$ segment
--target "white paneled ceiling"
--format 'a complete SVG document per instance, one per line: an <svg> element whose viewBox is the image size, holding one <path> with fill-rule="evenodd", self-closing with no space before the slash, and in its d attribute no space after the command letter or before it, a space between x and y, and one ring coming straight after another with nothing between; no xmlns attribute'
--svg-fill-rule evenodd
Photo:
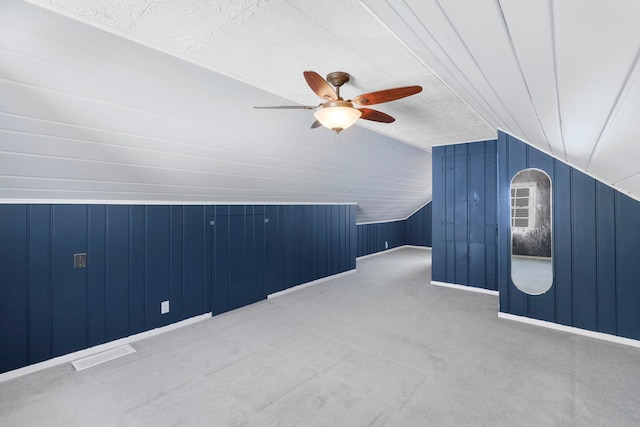
<svg viewBox="0 0 640 427"><path fill-rule="evenodd" d="M408 50L357 0L241 0L31 0L37 4L52 8L84 21L185 59L303 105L316 105L320 102L303 80L302 71L313 70L324 76L333 71L347 71L353 78L343 89L345 99L367 92L417 84L426 90L420 95L382 105L378 109L397 118L392 125L360 120L359 125L429 150L431 146L473 140L495 138L496 132L438 79Z"/></svg>
<svg viewBox="0 0 640 427"><path fill-rule="evenodd" d="M444 0L363 0L369 9L450 87L493 127L502 129L636 198L640 198L640 80L640 3L636 0L480 0L466 1Z"/></svg>
<svg viewBox="0 0 640 427"><path fill-rule="evenodd" d="M0 3L0 115L1 147L0 196L4 199L96 199L107 200L223 202L358 203L358 222L404 218L431 198L431 146L496 138L496 129L502 129L617 188L640 199L640 151L634 145L638 137L640 32L640 3L635 0L401 0L327 0L217 0L5 0ZM341 93L347 98L370 91L415 84L425 87L419 95L376 106L397 119L392 125L361 121L340 135L339 140L326 129L310 130L312 112L305 110L253 110L251 106L289 104L316 105L320 102L304 81L302 71L311 69L323 75L340 69L353 75Z"/></svg>
<svg viewBox="0 0 640 427"><path fill-rule="evenodd" d="M0 201L95 201L138 203L358 203L358 222L403 219L431 199L431 157L430 152L362 127L353 127L337 136L327 129L308 129L313 120L308 110L256 110L251 107L291 101L172 55L148 47L48 9L27 2L4 0L0 5ZM316 96L307 88L310 100ZM258 19L250 12L245 18Z"/></svg>

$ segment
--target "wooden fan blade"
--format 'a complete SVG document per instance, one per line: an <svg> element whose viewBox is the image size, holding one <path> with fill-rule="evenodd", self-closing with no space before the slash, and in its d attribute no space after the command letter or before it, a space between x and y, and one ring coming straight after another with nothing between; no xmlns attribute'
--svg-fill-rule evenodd
<svg viewBox="0 0 640 427"><path fill-rule="evenodd" d="M395 121L395 118L385 113L375 110L367 108L362 108L358 109L362 112L360 119L363 119L378 122L387 123L391 123Z"/></svg>
<svg viewBox="0 0 640 427"><path fill-rule="evenodd" d="M311 129L314 129L319 127L323 125L317 120L311 125Z"/></svg>
<svg viewBox="0 0 640 427"><path fill-rule="evenodd" d="M318 74L313 71L304 71L304 77L311 89L321 98L325 100L338 100L338 96L334 90L328 82Z"/></svg>
<svg viewBox="0 0 640 427"><path fill-rule="evenodd" d="M254 106L255 109L302 109L313 110L317 108L317 106Z"/></svg>
<svg viewBox="0 0 640 427"><path fill-rule="evenodd" d="M353 103L360 105L373 105L403 98L416 94L422 91L422 86L406 86L408 87L403 87L379 91L360 95L353 99Z"/></svg>

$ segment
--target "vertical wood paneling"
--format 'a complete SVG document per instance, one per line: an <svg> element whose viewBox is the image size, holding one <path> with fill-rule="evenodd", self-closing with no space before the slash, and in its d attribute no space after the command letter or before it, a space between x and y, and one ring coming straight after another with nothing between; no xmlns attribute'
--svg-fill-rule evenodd
<svg viewBox="0 0 640 427"><path fill-rule="evenodd" d="M349 208L350 215L349 219L350 241L349 266L349 270L356 269L356 260L358 248L357 243L357 227L355 227L356 221L356 205L350 205ZM316 277L321 277L320 275Z"/></svg>
<svg viewBox="0 0 640 427"><path fill-rule="evenodd" d="M485 195L486 191L485 176L485 160L484 145L481 143L474 143L469 145L468 166L469 177L467 194L468 212L469 219L468 224L469 235L468 236L468 242L485 245L485 227L486 223L485 216Z"/></svg>
<svg viewBox="0 0 640 427"><path fill-rule="evenodd" d="M210 312L213 312L213 286L212 286L214 275L213 263L211 261L214 255L215 217L215 206L208 205L204 207L204 218L205 216L204 232L202 235L202 244L204 248L204 252L202 255L202 263L204 266L204 277L202 281L204 308L199 314Z"/></svg>
<svg viewBox="0 0 640 427"><path fill-rule="evenodd" d="M353 230L353 233L357 233L358 238L352 237L347 242L347 251L349 252L347 260L351 258L351 252L355 251L350 247L357 243L357 256L363 256L406 245L427 246L431 246L431 207L429 203L406 220L371 224L363 224L357 225L357 229ZM348 214L346 226L355 221L355 206L352 214ZM386 242L389 247L384 247Z"/></svg>
<svg viewBox="0 0 640 427"><path fill-rule="evenodd" d="M486 284L485 288L491 290L498 291L498 284L497 257L497 245L491 244L487 244L485 247L485 276Z"/></svg>
<svg viewBox="0 0 640 427"><path fill-rule="evenodd" d="M130 300L130 277L129 273L130 267L130 210L128 206L110 205L107 209L106 225L107 235L106 266L105 280L106 284L105 292L106 308L105 319L106 325L105 340L109 341L127 336L131 331L129 321L130 313L129 308ZM142 289L142 281L136 285Z"/></svg>
<svg viewBox="0 0 640 427"><path fill-rule="evenodd" d="M145 233L146 265L145 278L146 312L145 323L146 329L156 328L170 323L170 314L161 314L161 302L170 299L171 258L171 241L170 206L145 206Z"/></svg>
<svg viewBox="0 0 640 427"><path fill-rule="evenodd" d="M331 206L331 239L330 241L331 247L336 249L331 251L331 271L341 272L340 271L340 210L337 206Z"/></svg>
<svg viewBox="0 0 640 427"><path fill-rule="evenodd" d="M267 295L266 286L266 261L265 228L265 211L264 206L256 206L254 209L252 246L249 246L253 252L252 259L253 261L251 270L252 274L252 292L250 302L256 302L265 299Z"/></svg>
<svg viewBox="0 0 640 427"><path fill-rule="evenodd" d="M309 260L308 271L310 280L314 280L320 277L318 274L318 260L317 256L318 252L318 230L317 226L318 222L317 210L317 206L310 206L308 234L309 243L308 262ZM317 225L314 227L311 225Z"/></svg>
<svg viewBox="0 0 640 427"><path fill-rule="evenodd" d="M0 256L2 260L0 264L0 344L0 360L3 370L18 368L28 363L28 290L26 285L28 269L27 249L28 235L28 211L25 205L0 205Z"/></svg>
<svg viewBox="0 0 640 427"><path fill-rule="evenodd" d="M246 242L247 235L246 218L244 210L244 206L231 206L228 222L229 226L228 253L229 271L229 279L227 287L228 291L228 309L231 310L246 305L247 297L247 282L245 274L247 253Z"/></svg>
<svg viewBox="0 0 640 427"><path fill-rule="evenodd" d="M87 310L88 320L87 327L88 345L92 346L104 343L106 339L106 230L106 206L102 205L88 205L88 214L87 254L91 254L91 259L88 259L86 272L87 276L87 307L91 308Z"/></svg>
<svg viewBox="0 0 640 427"><path fill-rule="evenodd" d="M528 296L528 316L571 326L613 334L640 340L640 313L637 308L640 304L640 272L635 254L640 251L640 203L626 196L559 161L505 134L500 132L498 147L499 169L508 168L509 174L499 174L499 187L506 197L511 174L522 167L523 162L529 167L540 168L550 175L552 181L553 225L553 249L554 283L548 292L539 296ZM522 315L522 307L512 298L506 298L502 295L519 293L506 277L500 276L501 311ZM500 216L500 246L508 247L509 219L506 213L507 204ZM501 256L498 261L500 271L508 270L510 254L501 248Z"/></svg>
<svg viewBox="0 0 640 427"><path fill-rule="evenodd" d="M444 182L443 186L444 200L444 207L443 214L445 219L444 234L445 232L444 240L450 242L455 242L455 231L454 227L455 223L455 217L456 193L454 189L455 187L455 158L449 151L453 152L453 147L447 146L444 161L445 168L444 171Z"/></svg>
<svg viewBox="0 0 640 427"><path fill-rule="evenodd" d="M598 312L597 317L598 331L611 334L617 334L616 319L616 241L615 190L597 181L596 194L597 209L596 214L597 242L596 246L597 268L597 304Z"/></svg>
<svg viewBox="0 0 640 427"><path fill-rule="evenodd" d="M318 239L317 238L318 246L317 247L318 277L324 277L329 274L328 261L328 256L329 246L327 242L328 229L327 228L327 218L328 206L316 206L317 216L317 222L316 227Z"/></svg>
<svg viewBox="0 0 640 427"><path fill-rule="evenodd" d="M468 242L464 241L460 242L457 241L453 243L454 247L455 254L453 283L465 285L469 285L469 264L470 260L469 253L469 246Z"/></svg>
<svg viewBox="0 0 640 427"><path fill-rule="evenodd" d="M286 258L287 262L285 266L285 288L293 287L295 283L299 283L300 241L299 237L301 229L300 207L296 206L285 206L285 212ZM339 254L338 248L336 246L335 259L338 260Z"/></svg>
<svg viewBox="0 0 640 427"><path fill-rule="evenodd" d="M556 162L554 173L555 179L552 183L553 195L553 253L554 275L554 284L556 295L556 322L566 325L573 325L572 288L572 239L571 208L570 204L571 198L571 168L564 163Z"/></svg>
<svg viewBox="0 0 640 427"><path fill-rule="evenodd" d="M183 206L183 243L182 248L183 252L182 261L182 294L183 300L182 304L183 318L189 318L206 312L204 293L204 289L206 281L205 274L206 265L210 263L204 259L206 240L203 238L209 226L209 221L202 206Z"/></svg>
<svg viewBox="0 0 640 427"><path fill-rule="evenodd" d="M74 254L87 252L87 206L81 205L53 205L53 233L52 286L52 355L57 356L85 348L87 344L87 273L85 268L74 269ZM87 256L87 263L91 262Z"/></svg>
<svg viewBox="0 0 640 427"><path fill-rule="evenodd" d="M215 223L215 231L214 240L215 242L213 268L213 315L224 313L229 310L229 292L230 270L230 219L228 206L216 206Z"/></svg>
<svg viewBox="0 0 640 427"><path fill-rule="evenodd" d="M461 144L434 149L432 220L432 280L490 289L497 289L495 257L497 248L495 244L496 212L496 141L483 141L466 144Z"/></svg>
<svg viewBox="0 0 640 427"><path fill-rule="evenodd" d="M432 200L431 204L432 208L432 239L431 243L432 249L432 280L446 282L446 254L444 230L445 218L444 213L445 199L446 195L444 189L445 178L444 177L444 170L445 150L443 146L433 147L432 154Z"/></svg>
<svg viewBox="0 0 640 427"><path fill-rule="evenodd" d="M51 336L51 278L50 274L51 264L51 205L30 205L28 209L28 220L29 224L28 237L28 251L27 256L29 266L28 277L28 311L29 315L28 322L29 339L28 343L29 353L29 363L36 363L50 358L52 349ZM3 237L0 241L0 247L3 241L20 244L12 238L5 239L6 235L2 229L0 233ZM0 313L5 312L1 305L4 298L0 298ZM5 224L4 215L0 214L1 223ZM11 325L1 320L0 324ZM6 260L3 253L1 259ZM0 283L6 283L2 278ZM10 265L15 263L10 261Z"/></svg>
<svg viewBox="0 0 640 427"><path fill-rule="evenodd" d="M264 299L273 286L275 291L337 273L355 266L356 243L355 206L192 206L88 205L0 205L0 254L5 261L0 268L0 372L16 368L212 311L218 313ZM73 253L87 252L87 269L73 269ZM160 302L170 300L170 313L161 315Z"/></svg>
<svg viewBox="0 0 640 427"><path fill-rule="evenodd" d="M511 179L521 170L527 168L527 154L526 145L508 136L507 142L508 150L507 176L508 182L507 187L507 191L509 191ZM527 295L514 287L508 296L508 303L514 314L528 316L528 302ZM509 249L506 256L510 259L511 250L510 245L511 234L509 228L505 233L507 237ZM510 262L508 269L509 275L508 281L512 284Z"/></svg>
<svg viewBox="0 0 640 427"><path fill-rule="evenodd" d="M266 226L266 263L271 267L266 270L267 290L268 294L276 292L280 290L279 281L279 268L278 251L277 249L280 245L279 240L282 236L279 232L278 206L269 205L265 207L265 214L268 221L269 221Z"/></svg>
<svg viewBox="0 0 640 427"><path fill-rule="evenodd" d="M477 287L487 288L486 277L486 258L485 260L486 245L482 243L470 243L467 245L468 249L468 274L467 283Z"/></svg>
<svg viewBox="0 0 640 427"><path fill-rule="evenodd" d="M454 220L454 242L468 242L468 228L469 224L468 217L469 206L468 171L468 156L465 154L456 154L454 164L455 163L453 192L454 196L454 212L453 216ZM456 245L456 252L458 255L461 251ZM467 150L457 150L457 152L463 152ZM455 276L463 276L460 272ZM456 265L456 270L459 268Z"/></svg>
<svg viewBox="0 0 640 427"><path fill-rule="evenodd" d="M616 257L617 263L616 267L617 287L617 330L619 335L635 339L640 339L640 288L640 268L638 268L638 255L640 251L640 203L617 191L616 196L616 225L617 231L616 235L617 245Z"/></svg>
<svg viewBox="0 0 640 427"><path fill-rule="evenodd" d="M596 223L595 180L580 172L572 169L572 187L571 191L572 213L572 235L573 239L572 268L572 290L573 326L591 330L597 330L597 290L596 285L597 281L596 258Z"/></svg>
<svg viewBox="0 0 640 427"><path fill-rule="evenodd" d="M183 206L170 206L170 254L170 271L169 294L170 308L169 317L171 323L176 322L183 319L184 292L183 274L184 236L184 217Z"/></svg>
<svg viewBox="0 0 640 427"><path fill-rule="evenodd" d="M498 273L499 305L501 311L509 311L504 308L509 307L510 296L512 292L515 292L515 288L510 285L510 263L505 261L510 257L511 245L510 240L510 180L508 164L508 136L503 132L498 132L497 149L497 176L498 180L497 185L498 190L497 199L497 218L498 222L497 227L498 234L497 247L497 256L496 261Z"/></svg>
<svg viewBox="0 0 640 427"><path fill-rule="evenodd" d="M145 322L146 316L146 298L145 279L147 260L146 255L145 232L145 206L130 206L129 219L129 251L130 257L128 261L129 269L129 302L128 306L129 314L129 334L135 334L146 330Z"/></svg>

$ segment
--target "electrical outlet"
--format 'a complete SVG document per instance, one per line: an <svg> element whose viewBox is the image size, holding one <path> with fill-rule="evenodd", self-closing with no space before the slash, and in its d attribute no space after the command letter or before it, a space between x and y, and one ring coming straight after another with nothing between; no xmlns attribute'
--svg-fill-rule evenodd
<svg viewBox="0 0 640 427"><path fill-rule="evenodd" d="M388 247L388 241L385 241L385 249L388 249L389 245Z"/></svg>
<svg viewBox="0 0 640 427"><path fill-rule="evenodd" d="M169 312L170 309L169 302L168 300L166 301L161 302L161 314L165 314Z"/></svg>

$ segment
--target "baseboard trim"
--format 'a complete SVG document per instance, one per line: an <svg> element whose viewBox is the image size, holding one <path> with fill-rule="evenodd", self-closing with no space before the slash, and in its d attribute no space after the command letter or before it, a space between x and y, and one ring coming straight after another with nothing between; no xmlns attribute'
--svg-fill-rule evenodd
<svg viewBox="0 0 640 427"><path fill-rule="evenodd" d="M93 355L144 339L177 329L211 318L211 313L207 313L202 315L196 316L162 327L143 332L78 351L57 357L0 374L0 383L7 381L52 367L70 362Z"/></svg>
<svg viewBox="0 0 640 427"><path fill-rule="evenodd" d="M356 258L356 260L361 260L380 255L405 248L421 249L430 251L433 248L424 246L408 245L403 245L394 248L388 249L381 251L375 252L371 254L364 255Z"/></svg>
<svg viewBox="0 0 640 427"><path fill-rule="evenodd" d="M499 292L494 290L490 290L471 286L462 285L449 283L436 281L431 281L431 284L437 286L444 287L461 290L473 292L486 294L495 296L499 296Z"/></svg>
<svg viewBox="0 0 640 427"><path fill-rule="evenodd" d="M507 313L499 312L497 317L505 319L533 325L555 330L566 332L597 339L619 344L640 348L640 341L632 339L604 333L568 326L541 320Z"/></svg>
<svg viewBox="0 0 640 427"><path fill-rule="evenodd" d="M313 281L294 286L290 288L267 295L267 299L270 299L291 293L309 287L331 280L335 279L355 273L358 269L353 269L348 271L329 276L323 278L317 279Z"/></svg>

